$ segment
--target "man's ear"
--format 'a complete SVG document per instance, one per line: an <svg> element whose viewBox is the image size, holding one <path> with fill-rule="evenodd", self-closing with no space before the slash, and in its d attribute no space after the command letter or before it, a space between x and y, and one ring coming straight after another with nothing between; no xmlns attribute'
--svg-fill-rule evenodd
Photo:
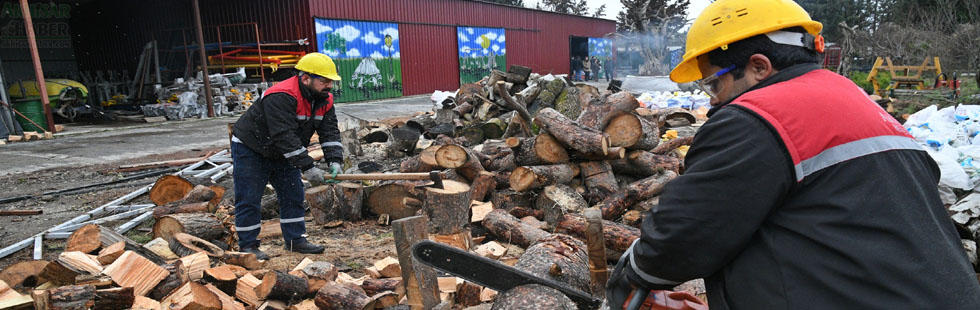
<svg viewBox="0 0 980 310"><path fill-rule="evenodd" d="M774 69L771 62L768 57L762 54L753 54L749 59L746 65L745 71L745 76L750 78L758 82L764 80L774 73Z"/></svg>
<svg viewBox="0 0 980 310"><path fill-rule="evenodd" d="M305 74L300 76L300 82L303 84L309 84L311 77L308 75Z"/></svg>

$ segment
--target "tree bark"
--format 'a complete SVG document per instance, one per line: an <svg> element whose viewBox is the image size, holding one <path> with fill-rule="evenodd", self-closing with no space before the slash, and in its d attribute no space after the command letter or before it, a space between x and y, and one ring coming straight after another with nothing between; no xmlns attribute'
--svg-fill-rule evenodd
<svg viewBox="0 0 980 310"><path fill-rule="evenodd" d="M365 291L366 295L373 296L379 293L388 292L394 292L403 291L403 286L401 278L384 278L382 279L366 279L361 283L361 288Z"/></svg>
<svg viewBox="0 0 980 310"><path fill-rule="evenodd" d="M490 193L495 190L496 186L495 174L493 172L485 171L481 171L477 177L473 181L471 185L471 195L470 200L485 202L489 192Z"/></svg>
<svg viewBox="0 0 980 310"><path fill-rule="evenodd" d="M153 213L153 218L158 219L169 214L188 213L207 213L210 209L210 201L187 203L183 203L182 201L178 201L154 208ZM213 191L211 191L212 195Z"/></svg>
<svg viewBox="0 0 980 310"><path fill-rule="evenodd" d="M466 184L447 180L442 182L445 188L441 189L428 187L426 191L423 209L428 217L430 222L431 233L445 235L462 232L464 227L469 223L470 187Z"/></svg>
<svg viewBox="0 0 980 310"><path fill-rule="evenodd" d="M118 310L130 309L132 306L135 299L134 291L132 287L126 287L124 288L114 288L99 290L95 291L95 309Z"/></svg>
<svg viewBox="0 0 980 310"><path fill-rule="evenodd" d="M562 234L554 234L540 240L529 247L513 267L540 277L562 283L569 287L586 292L591 291L591 280L588 267L588 256L585 243L571 236Z"/></svg>
<svg viewBox="0 0 980 310"><path fill-rule="evenodd" d="M568 118L551 108L545 108L538 112L537 116L534 120L539 127L547 132L563 144L579 152L587 154L608 154L609 143L607 137L597 130L585 127Z"/></svg>
<svg viewBox="0 0 980 310"><path fill-rule="evenodd" d="M653 174L658 173L663 170L667 170L679 173L681 169L681 161L676 157L668 155L659 155L651 152L643 151L633 151L628 154L628 159L632 166L646 174Z"/></svg>
<svg viewBox="0 0 980 310"><path fill-rule="evenodd" d="M411 247L417 242L428 239L427 226L427 219L423 216L413 216L391 222L394 235L394 240L400 266L407 299L407 304L416 308L430 309L438 304L440 300L437 282L437 274L433 268L418 263L412 258Z"/></svg>
<svg viewBox="0 0 980 310"><path fill-rule="evenodd" d="M547 133L543 133L531 138L519 138L513 137L506 139L506 145L512 148L514 155L514 164L522 166L552 164L563 163L569 161L569 155L565 149L554 137Z"/></svg>
<svg viewBox="0 0 980 310"><path fill-rule="evenodd" d="M578 309L575 303L565 295L556 289L541 285L533 284L519 286L498 295L490 310L521 310L542 309L565 310L576 310Z"/></svg>
<svg viewBox="0 0 980 310"><path fill-rule="evenodd" d="M184 257L199 252L203 252L210 257L222 257L224 251L219 247L205 240L186 233L177 233L173 235L171 242L169 242L171 250L180 257Z"/></svg>
<svg viewBox="0 0 980 310"><path fill-rule="evenodd" d="M628 92L624 91L606 95L591 101L584 109L576 121L583 126L595 130L599 131L604 129L614 117L634 111L639 106L639 102Z"/></svg>
<svg viewBox="0 0 980 310"><path fill-rule="evenodd" d="M95 297L96 291L94 286L90 285L78 285L80 286L70 285L51 289L48 291L49 299L49 309L54 310L87 310L95 305Z"/></svg>
<svg viewBox="0 0 980 310"><path fill-rule="evenodd" d="M536 209L543 211L544 220L550 225L554 225L561 220L562 216L567 213L578 213L587 208L588 204L584 198L579 193L569 186L562 184L546 186L538 196L536 203Z"/></svg>
<svg viewBox="0 0 980 310"><path fill-rule="evenodd" d="M185 214L177 214L167 215L158 219L154 225L152 230L154 238L162 238L166 240L170 239L174 234L182 232L207 240L216 240L225 234L225 229L221 222L213 214Z"/></svg>
<svg viewBox="0 0 980 310"><path fill-rule="evenodd" d="M605 161L592 161L588 162L583 162L579 164L582 179L586 188L586 192L582 196L592 204L599 202L613 194L619 190L616 178L609 163Z"/></svg>
<svg viewBox="0 0 980 310"><path fill-rule="evenodd" d="M655 148L650 151L655 154L664 155L676 149L681 146L686 145L690 145L693 141L694 137L689 137L677 138L660 144Z"/></svg>
<svg viewBox="0 0 980 310"><path fill-rule="evenodd" d="M360 287L352 284L342 284L335 282L329 282L317 292L315 299L315 305L321 309L362 309L370 303L370 299Z"/></svg>
<svg viewBox="0 0 980 310"><path fill-rule="evenodd" d="M605 219L602 223L603 229L603 235L606 249L621 253L627 250L635 239L639 238L640 234L639 229L609 221ZM562 233L574 236L583 240L587 239L587 221L584 216L577 214L566 214L556 227L556 233Z"/></svg>
<svg viewBox="0 0 980 310"><path fill-rule="evenodd" d="M560 164L555 165L533 166L525 166L519 167L512 172L510 178L510 182L511 188L517 191L521 191L538 188L549 185L567 183L580 173L578 165Z"/></svg>
<svg viewBox="0 0 980 310"><path fill-rule="evenodd" d="M511 215L506 210L496 209L487 214L482 223L484 227L497 237L499 241L515 244L525 248L552 234L532 226Z"/></svg>
<svg viewBox="0 0 980 310"><path fill-rule="evenodd" d="M297 301L303 297L308 291L308 283L306 279L299 277L280 271L268 272L263 278L261 285L256 288L256 294L259 299L269 299L287 301Z"/></svg>
<svg viewBox="0 0 980 310"><path fill-rule="evenodd" d="M630 207L640 202L651 198L657 195L662 191L665 184L671 180L677 177L677 174L670 171L665 171L664 173L652 176L633 183L629 185L622 190L617 192L596 205L602 210L603 218L608 220L612 220L617 218L627 211Z"/></svg>
<svg viewBox="0 0 980 310"><path fill-rule="evenodd" d="M587 222L586 226L585 239L588 249L589 267L591 282L592 294L597 297L601 298L605 296L605 288L608 278L608 274L607 257L605 249L605 239L603 233L603 223L601 217L601 210L592 208L584 211L583 214Z"/></svg>
<svg viewBox="0 0 980 310"><path fill-rule="evenodd" d="M363 207L364 197L364 189L362 185L356 183L342 182L333 186L335 192L334 209L338 215L339 219L351 221L356 221L361 219L362 217L361 211Z"/></svg>
<svg viewBox="0 0 980 310"><path fill-rule="evenodd" d="M495 209L499 209L510 210L519 207L527 208L530 209L534 204L534 194L530 192L520 192L509 189L491 192L491 201Z"/></svg>
<svg viewBox="0 0 980 310"><path fill-rule="evenodd" d="M180 260L174 260L173 262L162 266L169 274L154 287L149 293L149 297L155 300L162 300L172 292L185 283L184 279L188 278L182 273L181 262Z"/></svg>
<svg viewBox="0 0 980 310"><path fill-rule="evenodd" d="M323 185L310 188L305 191L305 198L310 207L312 216L314 221L317 225L322 225L331 221L333 219L328 218L328 210L331 210L335 199L332 185Z"/></svg>

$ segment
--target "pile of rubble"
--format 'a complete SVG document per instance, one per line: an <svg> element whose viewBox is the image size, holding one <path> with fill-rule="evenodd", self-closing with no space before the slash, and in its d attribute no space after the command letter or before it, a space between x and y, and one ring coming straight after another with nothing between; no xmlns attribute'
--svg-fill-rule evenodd
<svg viewBox="0 0 980 310"><path fill-rule="evenodd" d="M143 105L141 109L145 117L164 117L168 120L181 120L185 118L194 117L206 118L208 113L203 78L200 71L197 77L186 81L179 77L173 85L155 89L158 104ZM261 92L268 88L267 83L251 84L240 83L245 79L244 68L239 68L238 72L223 74L215 74L209 75L214 113L218 116L227 115L245 110L260 96Z"/></svg>

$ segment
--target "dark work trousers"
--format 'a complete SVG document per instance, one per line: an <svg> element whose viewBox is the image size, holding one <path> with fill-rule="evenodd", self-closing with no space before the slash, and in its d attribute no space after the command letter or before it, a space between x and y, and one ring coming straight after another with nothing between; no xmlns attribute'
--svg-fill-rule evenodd
<svg viewBox="0 0 980 310"><path fill-rule="evenodd" d="M279 204L280 224L286 247L292 242L305 242L304 206L304 192L300 169L293 167L284 159L271 159L263 156L241 143L233 142L231 146L233 161L233 173L235 196L235 222L240 247L256 247L260 244L257 239L261 226L261 200L267 184L271 183L276 192Z"/></svg>

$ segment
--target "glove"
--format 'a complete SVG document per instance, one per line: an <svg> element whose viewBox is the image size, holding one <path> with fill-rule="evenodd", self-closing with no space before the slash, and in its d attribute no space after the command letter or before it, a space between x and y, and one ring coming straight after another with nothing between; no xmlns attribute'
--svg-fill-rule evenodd
<svg viewBox="0 0 980 310"><path fill-rule="evenodd" d="M314 186L318 186L324 184L325 180L325 172L317 167L314 167L309 169L303 173L303 177L308 181Z"/></svg>
<svg viewBox="0 0 980 310"><path fill-rule="evenodd" d="M639 302L644 301L651 290L671 290L675 285L658 284L648 283L639 279L638 276L632 274L631 259L632 245L621 257L609 278L606 287L606 301L610 310L619 310L627 308L626 301L638 291L642 294L633 298L640 298ZM635 309L625 309L628 310L637 310Z"/></svg>
<svg viewBox="0 0 980 310"><path fill-rule="evenodd" d="M337 175L341 172L342 168L340 163L335 162L331 162L329 165L330 171L332 178L336 178Z"/></svg>

